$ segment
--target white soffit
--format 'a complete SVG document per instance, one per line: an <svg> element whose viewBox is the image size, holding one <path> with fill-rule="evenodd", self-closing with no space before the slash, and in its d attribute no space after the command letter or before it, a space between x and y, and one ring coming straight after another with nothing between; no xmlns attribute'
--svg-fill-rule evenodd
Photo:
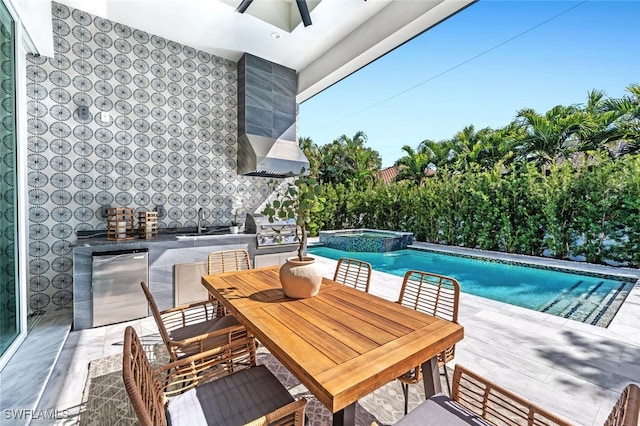
<svg viewBox="0 0 640 426"><path fill-rule="evenodd" d="M234 11L242 0L58 0L63 4L226 58L236 61L246 52L296 70L298 74L298 88L297 101L302 102L467 6L477 0L307 0L313 25L304 28L294 0L254 0L243 14Z"/></svg>
<svg viewBox="0 0 640 426"><path fill-rule="evenodd" d="M27 46L30 53L36 53L50 57L54 55L53 38L51 0L5 0L5 2L13 6L17 13L28 37L31 42L32 46Z"/></svg>
<svg viewBox="0 0 640 426"><path fill-rule="evenodd" d="M437 24L477 0L443 1L411 1L397 0L392 2L381 11L334 45L312 63L298 71L298 85L297 102L302 102L342 79Z"/></svg>

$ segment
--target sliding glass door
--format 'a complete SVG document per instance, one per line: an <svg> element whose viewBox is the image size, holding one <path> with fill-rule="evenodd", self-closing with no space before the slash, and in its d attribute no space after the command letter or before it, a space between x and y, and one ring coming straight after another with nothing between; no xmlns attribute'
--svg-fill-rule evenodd
<svg viewBox="0 0 640 426"><path fill-rule="evenodd" d="M17 270L18 252L16 169L17 157L16 128L16 90L15 59L15 40L14 21L4 4L0 1L0 358L20 333L20 306L19 299L20 295Z"/></svg>

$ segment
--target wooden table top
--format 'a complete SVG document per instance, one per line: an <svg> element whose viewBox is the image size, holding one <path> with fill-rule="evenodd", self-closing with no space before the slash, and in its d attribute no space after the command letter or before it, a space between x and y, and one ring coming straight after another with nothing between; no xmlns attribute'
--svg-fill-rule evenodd
<svg viewBox="0 0 640 426"><path fill-rule="evenodd" d="M424 314L370 294L347 287L325 278L318 295L307 299L291 299L284 296L279 280L279 266L205 276L201 277L203 285L232 312L234 316L254 334L256 338L330 410L335 413L436 355L463 338L463 326Z"/></svg>

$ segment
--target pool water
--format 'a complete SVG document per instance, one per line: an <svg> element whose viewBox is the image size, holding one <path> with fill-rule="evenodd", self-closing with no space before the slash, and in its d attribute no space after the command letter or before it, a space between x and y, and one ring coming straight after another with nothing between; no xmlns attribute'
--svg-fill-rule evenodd
<svg viewBox="0 0 640 426"><path fill-rule="evenodd" d="M411 249L382 253L348 252L320 246L308 248L309 253L336 260L342 257L350 257L369 262L374 270L402 276L410 269L425 271L453 277L457 279L463 292L526 308L604 327L608 325L634 284L625 281L537 268L485 260Z"/></svg>

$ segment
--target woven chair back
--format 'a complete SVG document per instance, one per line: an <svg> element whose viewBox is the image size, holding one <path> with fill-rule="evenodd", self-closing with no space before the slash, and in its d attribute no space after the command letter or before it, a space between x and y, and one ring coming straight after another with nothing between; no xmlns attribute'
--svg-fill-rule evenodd
<svg viewBox="0 0 640 426"><path fill-rule="evenodd" d="M156 379L153 370L142 345L134 329L130 326L126 328L123 353L123 367L122 374L126 390L141 425L146 426L163 426L167 424L164 403L164 396L161 385Z"/></svg>
<svg viewBox="0 0 640 426"><path fill-rule="evenodd" d="M246 270L251 269L248 252L244 249L234 249L232 250L227 250L211 252L208 257L208 274L211 275L219 273ZM216 308L216 316L222 316L230 314L212 294L209 294L209 300Z"/></svg>
<svg viewBox="0 0 640 426"><path fill-rule="evenodd" d="M177 361L177 355L174 350L170 343L170 337L168 331L165 326L163 319L153 296L150 291L148 286L145 282L141 282L141 286L146 298L157 326L162 339L165 344L170 355L172 361Z"/></svg>
<svg viewBox="0 0 640 426"><path fill-rule="evenodd" d="M236 249L232 250L226 250L213 252L208 255L208 274L210 275L225 272L237 271L250 269L249 255L246 249Z"/></svg>
<svg viewBox="0 0 640 426"><path fill-rule="evenodd" d="M372 269L370 264L361 260L346 258L340 258L337 264L333 280L337 282L354 288L368 293L370 282Z"/></svg>
<svg viewBox="0 0 640 426"><path fill-rule="evenodd" d="M572 424L547 410L511 391L465 368L459 364L455 365L452 390L452 398L467 409L477 415L482 417L492 424L504 426L519 425L544 426L572 426Z"/></svg>
<svg viewBox="0 0 640 426"><path fill-rule="evenodd" d="M603 426L636 426L639 424L640 416L640 387L635 384L630 384L625 387Z"/></svg>
<svg viewBox="0 0 640 426"><path fill-rule="evenodd" d="M458 316L459 292L459 283L453 278L441 275L425 272L410 270L405 274L399 300L402 305L452 322L457 322Z"/></svg>
<svg viewBox="0 0 640 426"><path fill-rule="evenodd" d="M458 310L460 289L458 281L453 278L437 274L413 270L410 270L405 274L399 300L402 305L427 314L443 319L457 323L458 317ZM439 361L441 365L452 360L455 356L455 344L439 355Z"/></svg>

